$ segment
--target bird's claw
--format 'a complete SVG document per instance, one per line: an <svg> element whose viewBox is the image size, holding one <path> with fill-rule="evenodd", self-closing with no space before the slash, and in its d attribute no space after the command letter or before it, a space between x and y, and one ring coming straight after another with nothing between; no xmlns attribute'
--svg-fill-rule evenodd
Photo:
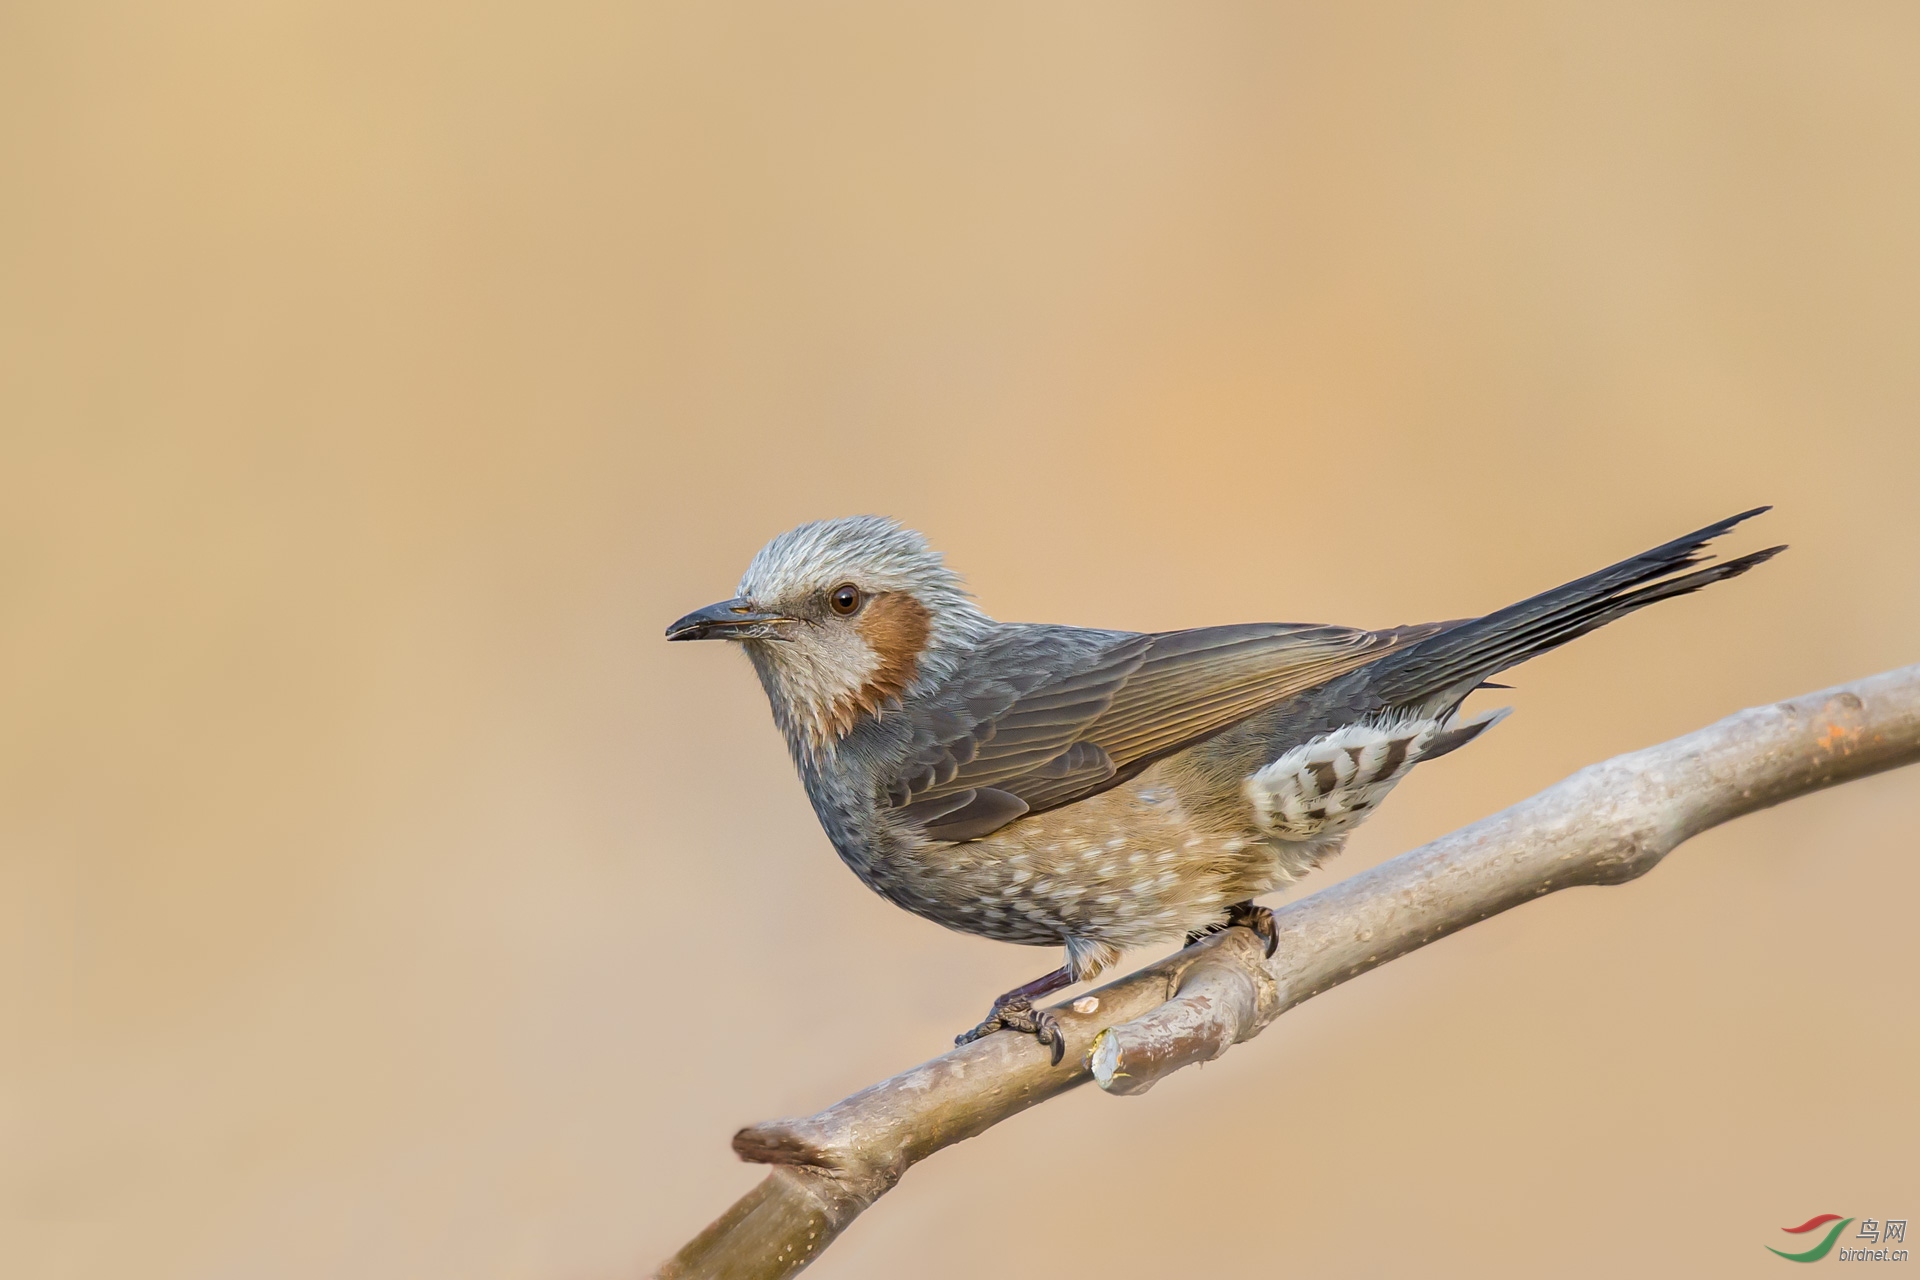
<svg viewBox="0 0 1920 1280"><path fill-rule="evenodd" d="M1262 941L1265 957L1271 959L1277 948L1278 936L1274 913L1272 909L1249 902L1236 904L1229 910L1228 927L1241 926L1248 928Z"/></svg>
<svg viewBox="0 0 1920 1280"><path fill-rule="evenodd" d="M1033 1035L1051 1050L1051 1065L1059 1065L1065 1053L1065 1038L1057 1016L1045 1009L1035 1010L1028 999L1021 998L995 1004L987 1018L974 1028L955 1037L956 1046L967 1044L999 1030L1006 1029Z"/></svg>
<svg viewBox="0 0 1920 1280"><path fill-rule="evenodd" d="M1265 958L1271 959L1277 948L1278 936L1274 913L1270 908L1258 905L1249 900L1234 904L1229 908L1226 920L1189 933L1183 945L1190 946L1228 928L1247 927L1262 941Z"/></svg>

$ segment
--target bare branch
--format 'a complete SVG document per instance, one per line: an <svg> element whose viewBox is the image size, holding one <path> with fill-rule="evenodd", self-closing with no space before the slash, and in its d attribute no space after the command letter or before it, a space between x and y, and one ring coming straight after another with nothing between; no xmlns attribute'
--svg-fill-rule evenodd
<svg viewBox="0 0 1920 1280"><path fill-rule="evenodd" d="M661 1267L657 1277L777 1278L797 1273L917 1161L1090 1079L1112 1094L1138 1094L1180 1067L1211 1059L1258 1033L1289 1008L1348 979L1491 915L1573 885L1621 884L1645 873L1685 839L1748 812L1920 759L1920 665L1735 715L1687 736L1589 767L1531 799L1277 911L1278 947L1269 961L1249 929L1230 929L1057 1009L1069 1054L1057 1069L1034 1038L1015 1034L992 1035L870 1087L813 1116L751 1125L733 1139L740 1158L779 1166L762 1183Z"/></svg>

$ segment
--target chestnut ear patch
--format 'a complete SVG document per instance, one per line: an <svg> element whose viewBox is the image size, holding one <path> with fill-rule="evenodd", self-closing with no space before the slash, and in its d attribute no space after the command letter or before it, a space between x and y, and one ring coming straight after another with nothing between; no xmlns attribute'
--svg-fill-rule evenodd
<svg viewBox="0 0 1920 1280"><path fill-rule="evenodd" d="M860 633L876 657L876 665L854 698L861 710L871 714L878 711L889 701L902 695L918 673L918 661L931 631L931 614L911 593L896 591L877 594L868 602L858 621Z"/></svg>

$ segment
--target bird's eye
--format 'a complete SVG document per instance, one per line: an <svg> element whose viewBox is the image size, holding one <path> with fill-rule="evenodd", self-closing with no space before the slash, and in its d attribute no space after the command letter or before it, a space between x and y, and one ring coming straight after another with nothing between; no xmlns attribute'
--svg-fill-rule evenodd
<svg viewBox="0 0 1920 1280"><path fill-rule="evenodd" d="M829 594L829 602L834 612L843 616L850 615L857 611L862 601L861 592L853 584L847 583L836 588Z"/></svg>

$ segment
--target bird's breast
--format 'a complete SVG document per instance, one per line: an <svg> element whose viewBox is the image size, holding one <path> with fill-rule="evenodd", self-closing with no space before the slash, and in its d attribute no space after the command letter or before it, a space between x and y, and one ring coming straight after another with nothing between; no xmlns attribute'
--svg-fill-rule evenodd
<svg viewBox="0 0 1920 1280"><path fill-rule="evenodd" d="M987 836L958 843L928 840L898 821L881 820L835 841L845 861L870 887L904 908L955 929L1013 942L1054 943L1070 937L1102 939L1124 947L1171 938L1219 919L1227 905L1271 888L1280 874L1274 851L1241 823L1219 823L1196 816L1165 778L1151 769L1132 782L1071 805L1019 819Z"/></svg>

